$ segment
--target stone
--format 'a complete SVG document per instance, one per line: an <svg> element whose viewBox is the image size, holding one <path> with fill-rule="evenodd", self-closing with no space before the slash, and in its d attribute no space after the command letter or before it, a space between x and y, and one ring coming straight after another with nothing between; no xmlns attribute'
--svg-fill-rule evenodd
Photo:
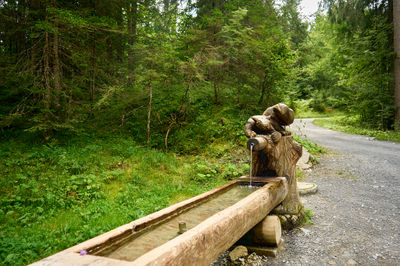
<svg viewBox="0 0 400 266"><path fill-rule="evenodd" d="M283 238L281 238L281 240L277 247L258 246L247 246L247 248L249 252L253 252L257 254L259 256L272 257L276 257L278 253L282 248L285 242Z"/></svg>
<svg viewBox="0 0 400 266"><path fill-rule="evenodd" d="M328 264L331 265L336 265L336 262L334 261L328 261Z"/></svg>
<svg viewBox="0 0 400 266"><path fill-rule="evenodd" d="M306 237L307 236L310 234L310 230L304 228L300 228L300 229Z"/></svg>
<svg viewBox="0 0 400 266"><path fill-rule="evenodd" d="M351 259L350 258L347 262L347 265L356 265L357 263L355 260Z"/></svg>
<svg viewBox="0 0 400 266"><path fill-rule="evenodd" d="M297 215L293 215L292 214L291 219L292 224L297 224L299 217Z"/></svg>
<svg viewBox="0 0 400 266"><path fill-rule="evenodd" d="M249 262L256 262L258 259L258 257L256 253L254 252L250 254L247 259Z"/></svg>
<svg viewBox="0 0 400 266"><path fill-rule="evenodd" d="M244 246L236 246L229 254L229 258L230 256L231 261L234 261L240 258L248 255L248 251L246 247Z"/></svg>
<svg viewBox="0 0 400 266"><path fill-rule="evenodd" d="M302 195L314 194L315 193L318 191L318 187L317 185L313 183L303 182L297 182L297 186L299 194Z"/></svg>
<svg viewBox="0 0 400 266"><path fill-rule="evenodd" d="M287 218L283 215L278 215L279 218L281 222L281 224L286 224L287 222Z"/></svg>
<svg viewBox="0 0 400 266"><path fill-rule="evenodd" d="M311 168L312 167L312 163L309 163L311 156L310 158L310 153L308 152L306 148L302 147L302 155L296 164L301 170L307 170Z"/></svg>

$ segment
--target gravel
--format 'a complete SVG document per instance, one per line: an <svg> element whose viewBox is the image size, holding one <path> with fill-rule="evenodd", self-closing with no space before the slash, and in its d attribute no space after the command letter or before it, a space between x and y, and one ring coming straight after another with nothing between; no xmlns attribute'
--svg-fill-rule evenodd
<svg viewBox="0 0 400 266"><path fill-rule="evenodd" d="M320 159L320 164L316 165L313 170L306 175L305 182L315 182L319 188L318 193L302 197L303 204L314 213L312 220L313 224L284 233L285 244L276 258L263 259L260 265L400 265L400 143L377 141L369 137L347 134L324 129L312 124L312 119L298 120L291 126L292 130L314 142L329 149L329 153Z"/></svg>

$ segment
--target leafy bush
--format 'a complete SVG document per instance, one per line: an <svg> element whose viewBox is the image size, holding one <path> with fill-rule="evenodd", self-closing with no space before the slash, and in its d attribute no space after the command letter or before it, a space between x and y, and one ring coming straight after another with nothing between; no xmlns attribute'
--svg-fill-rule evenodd
<svg viewBox="0 0 400 266"><path fill-rule="evenodd" d="M315 143L312 142L303 137L294 136L295 141L302 145L305 149L306 148L309 153L313 155L319 155L327 152L328 151L324 148ZM314 158L318 158L316 157L314 156Z"/></svg>
<svg viewBox="0 0 400 266"><path fill-rule="evenodd" d="M199 184L205 184L209 183L211 179L216 179L217 175L220 171L220 169L215 165L206 162L204 163L194 163L192 173L190 177L190 180L195 182Z"/></svg>
<svg viewBox="0 0 400 266"><path fill-rule="evenodd" d="M316 119L313 123L319 126L327 128L352 134L364 135L374 137L379 140L387 140L400 142L400 133L394 131L388 130L381 130L373 127L367 123L363 123L358 116L341 116L339 117L335 117L327 119Z"/></svg>

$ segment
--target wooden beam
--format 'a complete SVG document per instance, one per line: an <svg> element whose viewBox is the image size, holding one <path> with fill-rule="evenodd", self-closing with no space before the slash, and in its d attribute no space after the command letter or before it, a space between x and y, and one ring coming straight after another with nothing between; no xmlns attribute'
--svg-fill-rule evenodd
<svg viewBox="0 0 400 266"><path fill-rule="evenodd" d="M276 182L271 182L240 201L234 205L218 213L204 221L194 228L179 236L159 247L141 256L133 262L136 265L208 265L230 247L246 233L263 219L274 208L287 196L287 182L285 178L276 178Z"/></svg>
<svg viewBox="0 0 400 266"><path fill-rule="evenodd" d="M258 223L285 198L288 192L288 184L285 177L263 178L262 181L269 183L230 207L210 217L192 229L143 255L133 262L112 259L93 255L80 256L79 251L88 250L107 244L113 243L126 234L134 234L135 230L149 227L162 221L167 217L181 212L191 206L199 204L211 196L221 192L238 182L237 180L218 188L182 202L176 204L162 210L117 228L104 234L84 242L46 258L33 264L34 265L155 265L208 265L222 253L227 250L246 233Z"/></svg>

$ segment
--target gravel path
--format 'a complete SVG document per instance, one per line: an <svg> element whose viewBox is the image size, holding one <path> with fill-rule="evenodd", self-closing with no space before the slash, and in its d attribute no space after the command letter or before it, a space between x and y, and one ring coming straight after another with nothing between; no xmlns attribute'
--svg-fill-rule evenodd
<svg viewBox="0 0 400 266"><path fill-rule="evenodd" d="M341 133L321 128L312 124L312 119L296 120L291 128L299 134L305 136L310 140L329 149L329 154L322 156L320 162L311 172L306 175L305 182L315 182L319 187L318 193L302 197L303 205L314 212L313 224L292 231L284 235L286 243L277 258L268 258L266 265L400 265L400 143L378 141L368 137Z"/></svg>
<svg viewBox="0 0 400 266"><path fill-rule="evenodd" d="M353 264L370 265L400 265L400 144L391 142L377 141L369 137L347 134L324 129L312 124L312 119L296 120L291 127L297 134L305 136L310 140L331 150L330 155L323 156L320 162L306 178L305 181L316 183L319 187L319 193L302 197L303 204L314 212L313 225L307 226L302 229L292 231L285 238L286 242L285 249L278 258L271 261L272 265L285 263L292 265L335 265Z"/></svg>

